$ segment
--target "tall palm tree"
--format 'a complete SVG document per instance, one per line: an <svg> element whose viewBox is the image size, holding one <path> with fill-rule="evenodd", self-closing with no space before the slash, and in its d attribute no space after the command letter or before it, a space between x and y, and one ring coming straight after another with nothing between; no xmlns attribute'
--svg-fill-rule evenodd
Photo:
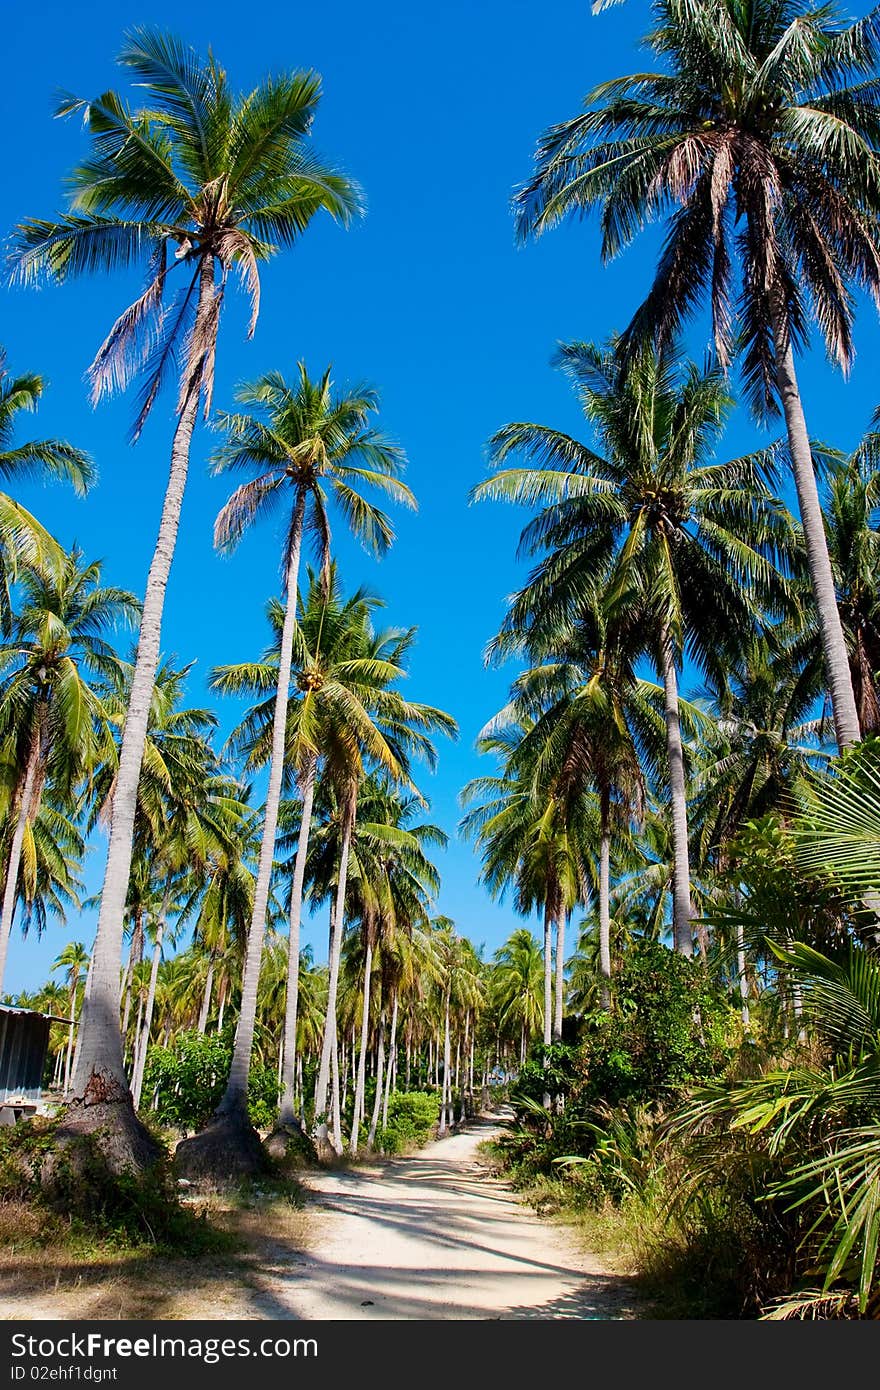
<svg viewBox="0 0 880 1390"><path fill-rule="evenodd" d="M523 549L544 555L510 609L504 628L514 637L552 645L553 632L570 620L586 592L602 582L613 608L634 614L641 605L645 647L662 681L675 859L673 922L676 949L689 955L692 947L686 780L678 675L685 649L706 672L718 671L768 612L782 612L791 599L774 562L789 556L792 546L791 519L772 491L776 453L771 449L720 464L711 456L731 403L720 368L683 363L669 350L628 359L617 350L578 343L562 346L557 361L570 375L602 453L553 428L531 423L508 424L492 438L492 460L498 472L474 490L474 497L546 504L522 534ZM504 467L509 457L522 455L525 466Z"/></svg>
<svg viewBox="0 0 880 1390"><path fill-rule="evenodd" d="M603 257L612 258L649 222L665 220L667 232L654 283L626 333L632 343L647 338L665 348L701 303L710 302L716 352L725 366L739 348L748 396L759 416L783 409L839 747L858 741L860 732L794 358L812 317L824 338L829 354L845 371L853 357L854 285L880 303L880 230L876 216L880 119L876 80L880 46L880 12L848 24L833 4L814 6L810 0L656 0L656 25L645 41L663 68L611 80L588 92L581 114L547 130L538 147L534 175L517 197L520 235L536 235L568 216L600 209Z"/></svg>
<svg viewBox="0 0 880 1390"><path fill-rule="evenodd" d="M9 811L12 834L7 854L0 921L0 986L2 981L17 894L22 853L32 855L33 828L47 779L63 793L70 793L95 764L104 714L97 686L98 679L115 666L116 656L107 639L118 622L131 622L139 612L135 598L121 589L101 585L101 565L83 562L81 551L73 550L60 568L41 571L28 567L18 575L23 597L8 640L0 644L0 748L14 769Z"/></svg>
<svg viewBox="0 0 880 1390"><path fill-rule="evenodd" d="M6 481L28 478L56 478L69 482L77 495L83 495L94 480L94 466L89 456L62 440L48 439L14 443L20 414L35 412L44 390L43 378L31 372L14 377L8 369L5 351L0 347L0 476ZM38 566L57 565L62 561L63 551L37 520L6 492L0 492L0 632L8 636L11 624L10 585L22 560Z"/></svg>
<svg viewBox="0 0 880 1390"><path fill-rule="evenodd" d="M329 370L314 383L301 362L296 387L290 387L278 372L238 390L239 403L251 407L250 413L220 416L227 440L215 456L217 471L243 468L256 476L236 490L216 520L215 541L222 549L233 549L254 519L274 506L288 506L284 545L284 616L280 639L267 790L260 855L244 975L242 1004L228 1085L217 1114L229 1122L248 1123L245 1102L261 953L288 741L287 718L296 623L301 544L305 528L318 535L322 570L329 568L328 493L356 536L378 555L385 552L394 535L385 515L361 495L364 484L408 505L415 505L411 492L398 478L403 465L403 453L371 426L370 419L379 406L376 393L368 387L334 393ZM291 894L288 995L295 1005L299 950L299 923L318 749L308 731L308 710L295 751L303 801L301 837ZM296 1029L295 1012L286 1030L288 1046L294 1048ZM292 1095L292 1078L288 1074L286 1090ZM288 1102L284 1120L293 1121Z"/></svg>
<svg viewBox="0 0 880 1390"><path fill-rule="evenodd" d="M171 461L156 546L148 575L134 673L123 738L94 955L91 988L83 1022L75 1090L81 1097L93 1073L103 1075L102 1093L126 1098L127 1090L114 1002L127 882L130 870L138 781L143 757L152 689L159 660L164 599L178 531L192 439L200 402L210 411L218 328L228 272L237 270L250 297L252 333L259 306L259 266L281 247L292 244L321 209L345 223L359 207L356 188L317 159L308 136L321 91L317 73L305 71L274 76L244 95L235 94L214 55L202 60L192 49L154 30L136 29L127 38L119 59L144 95L144 105L134 110L114 91L93 100L65 97L58 113L82 115L92 136L91 156L73 172L70 210L54 221L29 220L19 227L11 254L14 277L29 284L45 276L55 281L147 263L147 288L119 317L91 365L94 395L123 387L141 370L143 383L134 432L137 436L165 380L181 360ZM174 277L183 282L175 298L168 299Z"/></svg>
<svg viewBox="0 0 880 1390"><path fill-rule="evenodd" d="M336 1050L336 997L341 950L345 927L346 890L356 826L358 800L369 766L378 764L397 784L415 791L411 778L412 755L418 755L431 767L436 766L436 753L429 734L438 730L454 738L458 726L450 716L432 706L405 700L390 684L405 674L405 659L416 630L390 630L375 636L368 630L364 656L371 651L376 662L373 686L367 690L368 703L350 702L344 720L333 725L324 748L325 772L333 796L334 814L330 822L336 838L331 873L323 875L323 895L331 898L331 921L327 1017L315 1092L315 1122L321 1126L326 1111L332 1064ZM387 750L381 761L375 758L374 748L379 739Z"/></svg>

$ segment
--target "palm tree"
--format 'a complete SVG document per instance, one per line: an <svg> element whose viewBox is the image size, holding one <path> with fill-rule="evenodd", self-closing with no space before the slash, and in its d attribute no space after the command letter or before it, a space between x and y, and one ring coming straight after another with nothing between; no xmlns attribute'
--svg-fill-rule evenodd
<svg viewBox="0 0 880 1390"><path fill-rule="evenodd" d="M415 754L433 768L437 759L430 735L438 730L454 738L458 726L450 716L432 706L405 700L391 683L405 675L405 659L414 639L415 630L391 629L375 634L368 620L363 625L359 648L351 652L365 661L363 685L353 698L340 698L333 721L325 722L322 747L326 793L326 825L314 833L315 845L312 898L315 902L331 900L327 1018L315 1090L315 1115L318 1128L324 1121L337 1035L336 1000L345 918L346 893L360 791L370 766L378 768L392 781L415 792L410 767Z"/></svg>
<svg viewBox="0 0 880 1390"><path fill-rule="evenodd" d="M71 210L54 221L29 220L19 227L12 252L13 275L28 284L44 276L61 282L80 274L147 263L148 288L116 321L90 368L95 397L124 385L143 368L143 385L134 432L136 436L178 358L182 361L170 469L156 546L149 572L119 766L89 996L82 1025L75 1091L81 1097L93 1073L104 1075L103 1094L128 1095L114 1003L126 890L130 870L138 783L146 739L151 695L159 659L164 598L178 531L192 438L200 402L210 411L217 334L228 271L237 270L250 296L252 333L259 305L259 265L280 247L292 244L320 209L346 223L359 206L356 188L316 159L308 135L321 92L318 74L306 71L272 77L244 96L233 93L221 65L160 33L140 28L129 34L119 60L145 94L144 105L135 111L114 91L92 101L65 97L59 113L83 115L92 136L91 156L73 173ZM169 303L169 280L178 272L183 286Z"/></svg>
<svg viewBox="0 0 880 1390"><path fill-rule="evenodd" d="M296 851L290 864L289 967L285 1008L280 1128L295 1125L295 1041L297 1030L299 934L316 780L321 757L343 741L359 706L369 709L374 691L381 690L389 674L364 628L380 601L361 590L344 598L335 568L331 567L325 583L312 574L307 593L301 598L291 654L291 697L287 705L285 777L298 780L301 802L280 807L283 830L279 846ZM259 769L271 760L285 612L282 604L276 600L269 604L268 614L274 640L260 662L215 668L211 683L225 693L259 697L229 738L230 752L244 756L246 770ZM362 718L359 722L361 736L367 740L370 756L380 765L388 761L389 751L383 735Z"/></svg>
<svg viewBox="0 0 880 1390"><path fill-rule="evenodd" d="M504 629L516 640L552 646L553 632L565 626L587 592L601 583L613 610L628 611L630 630L643 629L645 646L662 682L675 858L673 925L676 949L690 955L692 943L685 756L682 739L678 671L686 648L703 671L718 672L766 613L783 611L789 595L774 561L788 555L792 541L791 519L771 491L776 455L774 449L718 464L711 455L731 403L719 367L683 364L673 352L643 353L633 359L585 343L562 346L557 360L572 379L603 454L558 430L531 423L511 423L492 437L492 460L500 471L473 491L475 497L544 504L544 510L523 530L523 549L546 553L509 609ZM516 453L525 457L526 467L501 467Z"/></svg>
<svg viewBox="0 0 880 1390"><path fill-rule="evenodd" d="M369 1036L371 972L374 954L390 951L397 933L408 933L416 922L426 923L430 901L439 889L439 875L425 853L428 845L446 846L446 835L436 826L414 822L414 817L422 802L420 797L402 796L396 789L371 778L360 791L348 880L348 918L360 921L363 950L363 993L360 1046L350 1144L351 1153L357 1153L359 1128L364 1112L367 1043ZM382 1067L377 1080L377 1102L382 1096ZM384 1000L380 1058L384 1063ZM370 1123L371 1134L375 1137L375 1124Z"/></svg>
<svg viewBox="0 0 880 1390"><path fill-rule="evenodd" d="M534 739L535 719L534 701L512 702L484 728L477 742L478 751L501 758L500 775L474 778L463 790L460 798L467 809L460 826L465 835L473 835L482 850L483 867L480 877L493 895L502 898L510 886L514 886L516 910L525 916L538 908L544 915L544 999L543 1018L545 1062L553 1034L553 978L552 933L556 923L556 985L558 1034L561 1038L563 998L565 920L585 891L582 867L585 856L583 789L543 775Z"/></svg>
<svg viewBox="0 0 880 1390"><path fill-rule="evenodd" d="M230 1123L247 1125L245 1101L260 961L287 747L287 716L296 623L301 542L305 527L318 534L324 573L329 565L328 492L333 498L355 535L379 555L389 546L394 535L385 515L360 494L364 485L382 490L398 501L414 506L412 494L397 477L403 465L403 453L369 425L378 405L376 393L367 387L334 394L329 370L314 384L300 363L298 384L293 388L276 372L238 390L239 403L252 408L252 412L219 418L228 438L215 457L217 471L244 468L257 476L237 489L216 520L215 541L220 548L233 549L254 519L274 506L289 504L284 547L285 596L274 703L269 776L252 921L249 929L241 1010L228 1086L217 1114ZM304 701L295 765L299 773L303 805L301 836L291 893L288 991L293 1013L286 1026L289 1061L284 1122L292 1123L292 1069L296 1030L295 1005L299 950L299 923L318 749L308 730L309 712Z"/></svg>
<svg viewBox="0 0 880 1390"><path fill-rule="evenodd" d="M713 716L705 731L694 772L691 816L701 858L719 851L745 823L773 813L789 818L794 808L794 793L801 783L827 756L821 749L823 720L813 717L817 698L821 692L821 660L805 665L800 661L799 643L757 634L728 672L722 689L715 692Z"/></svg>
<svg viewBox="0 0 880 1390"><path fill-rule="evenodd" d="M94 480L94 466L89 456L64 441L51 439L14 443L18 415L36 411L44 390L43 378L33 373L13 376L7 367L5 351L0 347L0 475L4 480L53 477L69 482L77 495L83 495ZM8 636L11 626L10 585L22 561L38 566L57 565L62 560L63 551L36 519L7 493L0 491L0 631Z"/></svg>
<svg viewBox="0 0 880 1390"><path fill-rule="evenodd" d="M539 943L527 928L517 928L493 957L495 964L491 978L493 1005L498 1017L501 1030L519 1042L519 1056L521 1065L525 1062L529 1040L542 1025L543 1016L541 996L542 966Z"/></svg>
<svg viewBox="0 0 880 1390"><path fill-rule="evenodd" d="M52 968L54 970L65 969L68 992L67 1005L70 1020L63 1086L63 1093L66 1094L70 1086L77 1001L81 977L84 978L89 966L89 954L84 944L77 942L69 942L57 957Z"/></svg>
<svg viewBox="0 0 880 1390"><path fill-rule="evenodd" d="M879 11L848 25L833 5L813 6L810 0L657 0L657 23L646 41L664 68L607 81L586 95L583 113L548 130L537 149L535 174L517 196L520 235L537 235L566 217L600 208L603 257L612 258L649 222L666 218L667 233L654 283L626 333L630 344L648 339L665 348L700 304L709 300L718 359L726 367L736 347L742 351L746 392L759 416L783 410L839 747L856 742L860 733L794 358L812 316L832 357L845 371L852 359L853 285L880 301L880 237L876 215L878 111L875 78L880 46Z"/></svg>
<svg viewBox="0 0 880 1390"><path fill-rule="evenodd" d="M139 609L135 599L123 590L102 585L100 563L84 564L81 552L73 550L58 570L23 569L19 578L23 598L8 639L0 645L0 745L13 770L9 813L12 832L6 860L0 926L0 986L2 981L17 895L22 854L33 856L33 828L47 779L63 794L72 792L96 761L104 713L95 681L115 666L116 658L106 636L118 622L132 622Z"/></svg>
<svg viewBox="0 0 880 1390"><path fill-rule="evenodd" d="M634 664L643 642L632 626L632 612L614 613L602 594L588 594L567 631L556 632L547 661L516 678L508 713L515 720L531 722L514 753L515 763L533 771L536 780L552 787L557 801L566 807L570 824L580 826L579 840L585 851L595 824L599 841L598 903L599 919L599 958L603 1008L610 1005L611 958L610 941L610 873L612 832L624 839L632 825L642 820L646 793L646 776L655 777L663 760L663 717L656 704L656 687L636 676ZM595 808L583 799L594 791Z"/></svg>

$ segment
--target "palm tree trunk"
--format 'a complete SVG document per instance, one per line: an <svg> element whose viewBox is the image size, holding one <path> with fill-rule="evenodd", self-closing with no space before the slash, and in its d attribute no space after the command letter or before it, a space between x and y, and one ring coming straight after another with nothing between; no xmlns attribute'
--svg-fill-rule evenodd
<svg viewBox="0 0 880 1390"><path fill-rule="evenodd" d="M610 903L610 833L609 829L610 797L607 789L603 789L600 795L600 861L599 884L599 942L601 989L601 1006L603 1010L609 1010L611 1002Z"/></svg>
<svg viewBox="0 0 880 1390"><path fill-rule="evenodd" d="M78 985L78 979L75 975L70 985L69 1006L70 1020L64 1074L63 1095L67 1094L70 1088L74 1051L74 1041L76 1028L75 1021L76 996Z"/></svg>
<svg viewBox="0 0 880 1390"><path fill-rule="evenodd" d="M123 986L123 1001L122 1028L123 1047L125 1045L130 1017L133 977L134 967L142 961L144 937L142 912L138 911L135 916L129 954Z"/></svg>
<svg viewBox="0 0 880 1390"><path fill-rule="evenodd" d="M1 994L18 890L19 873L24 836L30 813L38 759L38 744L34 737L28 758L16 823L9 854L0 918L0 990Z"/></svg>
<svg viewBox="0 0 880 1390"><path fill-rule="evenodd" d="M209 957L209 962L206 976L205 987L198 1020L197 1029L199 1035L205 1035L210 1009L213 986L214 966L214 956L213 951Z"/></svg>
<svg viewBox="0 0 880 1390"><path fill-rule="evenodd" d="M351 1153L356 1154L357 1150L360 1119L364 1109L366 1069L366 1058L368 1041L372 959L373 949L371 941L367 939L364 966L364 980L360 1044L350 1144Z"/></svg>
<svg viewBox="0 0 880 1390"><path fill-rule="evenodd" d="M688 957L693 953L692 925L685 768L681 735L678 690L671 636L667 628L661 633L661 662L663 683L673 838L673 937L675 950Z"/></svg>
<svg viewBox="0 0 880 1390"><path fill-rule="evenodd" d="M746 969L746 957L742 921L736 923L736 951L738 980L741 1003L741 1015L744 1028L748 1032L750 1025L749 990Z"/></svg>
<svg viewBox="0 0 880 1390"><path fill-rule="evenodd" d="M384 1074L386 1065L385 1048L385 1011L383 1007L380 1016L375 1095L367 1143L367 1148L369 1152L374 1148L378 1125L378 1121L382 1099ZM391 1067L389 1063L387 1069L390 1076Z"/></svg>
<svg viewBox="0 0 880 1390"><path fill-rule="evenodd" d="M771 299L778 390L785 420L814 601L818 616L837 741L840 750L859 741L861 734L846 646L840 619L833 576L807 429L795 369L794 357L778 297L774 295Z"/></svg>
<svg viewBox="0 0 880 1390"><path fill-rule="evenodd" d="M291 890L289 925L288 964L283 1041L282 1096L279 1119L280 1126L294 1127L297 1123L295 1104L295 1074L301 916L308 846L314 796L317 760L314 754L310 754L303 769L301 786L302 798L301 822Z"/></svg>
<svg viewBox="0 0 880 1390"><path fill-rule="evenodd" d="M443 1083L441 1095L441 1105L439 1134L445 1134L447 1127L447 1099L450 1063L450 1003L449 990L445 999L444 1024L443 1059Z"/></svg>
<svg viewBox="0 0 880 1390"><path fill-rule="evenodd" d="M561 1041L563 1028L565 980L565 950L566 916L565 908L561 906L558 912L556 922L555 994L555 1007L553 1031L554 1041Z"/></svg>
<svg viewBox="0 0 880 1390"><path fill-rule="evenodd" d="M339 1077L338 1040L336 1033L334 1020L334 1033L331 1050L332 1108L332 1124L331 1139L332 1145L337 1155L341 1155L343 1150L342 1137Z"/></svg>
<svg viewBox="0 0 880 1390"><path fill-rule="evenodd" d="M346 808L343 829L337 890L331 928L328 992L324 1037L315 1093L315 1124L322 1122L326 1111L330 1072L331 1051L335 1044L336 1030L336 1005L344 923L344 907L348 868L356 807L356 796L352 795L350 805Z"/></svg>
<svg viewBox="0 0 880 1390"><path fill-rule="evenodd" d="M545 906L543 940L543 973L544 977L543 1006L543 1052L542 1065L545 1072L549 1069L549 1049L552 1039L553 972L552 949L552 936L553 914L549 896ZM547 1108L550 1104L550 1096L545 1087L541 1103Z"/></svg>
<svg viewBox="0 0 880 1390"><path fill-rule="evenodd" d="M183 386L180 412L172 444L170 469L155 550L148 575L133 676L112 803L112 818L93 959L94 965L91 990L83 1008L79 1031L80 1043L73 1084L75 1095L83 1097L93 1076L103 1077L102 1094L128 1095L118 1008L119 973L125 906L130 876L137 795L161 641L161 625L166 590L175 548L188 469L191 442L197 416L206 349L210 353L216 340L218 304L215 297L213 256L205 255L202 259L197 313Z"/></svg>
<svg viewBox="0 0 880 1390"><path fill-rule="evenodd" d="M158 921L151 965L151 969L146 1007L136 1057L137 1058L132 1081L132 1095L135 1108L139 1108L141 1099L146 1058L153 1019L158 973L161 961L166 919L167 906L163 905L163 910Z"/></svg>
<svg viewBox="0 0 880 1390"><path fill-rule="evenodd" d="M72 1068L65 1085L65 1096L71 1091L72 1077L76 1075L77 1066L81 1043L81 1028L82 1016L85 1006L85 1002L90 992L92 977L92 962L95 955L93 949L89 959L83 993L83 1001L76 1031L76 1040L74 1048Z"/></svg>
<svg viewBox="0 0 880 1390"><path fill-rule="evenodd" d="M382 1112L382 1123L383 1131L387 1129L389 1100L392 1082L392 1074L396 1082L396 1044L398 1016L398 991L394 989L389 1051L389 1062L384 1093Z"/></svg>
<svg viewBox="0 0 880 1390"><path fill-rule="evenodd" d="M297 496L290 532L290 546L286 580L285 608L273 720L271 755L260 852L251 920L248 933L240 1012L235 1037L231 1067L226 1089L217 1111L218 1115L233 1116L247 1124L246 1097L256 1016L258 988L283 777L286 748L287 714L298 591L298 577L306 493L300 491Z"/></svg>

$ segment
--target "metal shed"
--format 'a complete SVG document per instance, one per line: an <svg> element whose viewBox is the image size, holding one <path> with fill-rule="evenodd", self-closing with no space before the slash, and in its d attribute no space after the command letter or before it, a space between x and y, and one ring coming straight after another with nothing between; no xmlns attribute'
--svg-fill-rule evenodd
<svg viewBox="0 0 880 1390"><path fill-rule="evenodd" d="M43 1070L48 1046L51 1023L55 1021L69 1023L69 1021L35 1011L8 1005L0 1005L0 1116L8 1121L23 1113L35 1111L41 1099Z"/></svg>

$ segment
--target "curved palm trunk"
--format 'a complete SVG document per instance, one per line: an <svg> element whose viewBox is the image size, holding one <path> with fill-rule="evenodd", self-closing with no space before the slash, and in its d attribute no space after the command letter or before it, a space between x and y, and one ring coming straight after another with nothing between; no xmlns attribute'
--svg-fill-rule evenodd
<svg viewBox="0 0 880 1390"><path fill-rule="evenodd" d="M340 853L340 862L337 889L331 927L327 1009L320 1064L316 1081L315 1100L315 1123L320 1124L325 1118L330 1077L331 1056L336 1044L336 1006L342 943L344 931L344 907L348 868L356 808L356 796L352 796L350 806L346 808Z"/></svg>
<svg viewBox="0 0 880 1390"><path fill-rule="evenodd" d="M202 261L197 311L176 429L172 445L170 469L156 544L147 580L130 695L126 714L112 806L112 818L93 959L94 966L90 991L84 1004L79 1031L80 1043L73 1082L74 1094L82 1099L93 1084L96 1094L121 1098L128 1095L118 1008L119 973L125 905L130 875L137 794L160 648L162 616L167 585L174 554L188 470L190 447L198 410L204 361L213 352L216 339L218 304L214 291L214 258L206 255Z"/></svg>
<svg viewBox="0 0 880 1390"><path fill-rule="evenodd" d="M311 754L303 770L301 789L302 795L302 814L291 890L289 932L287 984L283 1039L282 1094L279 1120L280 1126L296 1127L296 1048L301 917L306 864L314 796L317 759Z"/></svg>
<svg viewBox="0 0 880 1390"><path fill-rule="evenodd" d="M560 907L557 917L556 926L555 992L555 1006L553 1032L554 1041L561 1041L563 1029L565 978L565 952L566 912L564 907Z"/></svg>
<svg viewBox="0 0 880 1390"><path fill-rule="evenodd" d="M790 342L783 331L782 318L777 305L772 304L777 383L786 426L814 600L818 614L837 741L840 750L861 740L861 732L853 690L851 672L839 612L809 440Z"/></svg>
<svg viewBox="0 0 880 1390"><path fill-rule="evenodd" d="M667 749L673 837L673 937L675 950L688 957L693 954L692 911L690 885L686 783L681 735L677 680L670 634L665 630L661 636L661 658L664 693L664 709L667 737Z"/></svg>
<svg viewBox="0 0 880 1390"><path fill-rule="evenodd" d="M360 1043L352 1125L350 1140L350 1150L353 1155L357 1153L360 1120L364 1110L366 1069L366 1059L368 1040L373 946L368 938L366 946L364 969L364 983Z"/></svg>
<svg viewBox="0 0 880 1390"><path fill-rule="evenodd" d="M136 1046L136 1062L132 1082L132 1095L135 1108L139 1108L142 1094L145 1065L154 1011L158 973L161 959L166 920L166 911L164 908L157 926L151 965L151 970L146 1005L140 1033Z"/></svg>
<svg viewBox="0 0 880 1390"><path fill-rule="evenodd" d="M0 993L2 988L18 890L18 882L24 836L30 814L38 762L38 745L35 737L32 743L26 768L20 803L8 859L0 920Z"/></svg>
<svg viewBox="0 0 880 1390"><path fill-rule="evenodd" d="M395 988L393 997L392 1014L389 1049L389 1057L382 1109L382 1124L383 1130L387 1129L389 1100L393 1076L396 1083L396 1059L398 1011L398 993Z"/></svg>
<svg viewBox="0 0 880 1390"><path fill-rule="evenodd" d="M543 1042L544 1048L542 1065L545 1071L549 1068L549 1056L548 1052L552 1039L553 972L552 949L552 937L553 915L549 902L545 907L544 920L543 954L544 978L543 1013ZM541 1103L548 1109L550 1103L550 1096L545 1087Z"/></svg>
<svg viewBox="0 0 880 1390"><path fill-rule="evenodd" d="M236 1029L230 1073L225 1092L216 1115L231 1116L247 1124L246 1096L255 1025L258 988L285 760L288 705L303 519L305 507L305 493L300 491L297 497L291 528L291 541L286 580L285 609L273 721L271 755L261 844L251 920L248 933L240 1013Z"/></svg>
<svg viewBox="0 0 880 1390"><path fill-rule="evenodd" d="M611 999L610 906L610 843L609 820L609 798L607 790L603 790L601 794L600 860L599 871L599 942L601 989L601 1007L605 1010L610 1009Z"/></svg>

